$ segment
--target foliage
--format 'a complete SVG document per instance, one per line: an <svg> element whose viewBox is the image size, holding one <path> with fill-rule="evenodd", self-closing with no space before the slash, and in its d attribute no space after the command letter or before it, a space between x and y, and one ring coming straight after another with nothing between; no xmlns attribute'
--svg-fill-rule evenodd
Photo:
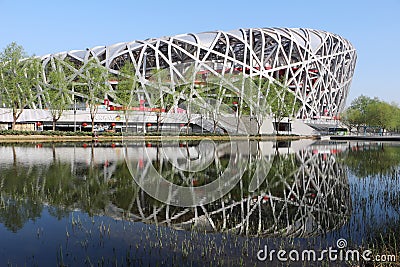
<svg viewBox="0 0 400 267"><path fill-rule="evenodd" d="M137 77L135 73L135 69L134 65L130 62L126 62L123 67L119 70L118 81L118 85L117 90L114 91L115 101L119 103L123 106L123 110L125 118L126 131L128 131L129 113L129 108L133 106L137 106L139 101L138 100L138 95L137 95L139 87L139 82Z"/></svg>
<svg viewBox="0 0 400 267"><path fill-rule="evenodd" d="M108 70L103 66L94 58L88 60L83 67L82 74L83 72L83 81L85 85L84 89L87 96L87 104L89 108L92 125L92 133L94 130L94 122L95 116L98 111L98 107L99 103L103 100L106 94L110 92L110 89L108 79Z"/></svg>
<svg viewBox="0 0 400 267"><path fill-rule="evenodd" d="M59 120L63 113L72 103L71 96L68 90L72 83L68 78L68 74L70 73L70 68L67 66L71 64L67 60L63 60L60 58L54 57L53 67L47 75L48 79L46 84L45 82L45 87L47 87L48 102L47 105L49 109L52 116L53 124L53 131L55 131L55 126L57 121Z"/></svg>
<svg viewBox="0 0 400 267"><path fill-rule="evenodd" d="M40 80L41 68L40 59L32 57L27 57L23 47L13 42L6 47L0 54L0 91L3 104L12 110L13 120L12 128L15 129L16 122L22 113L24 108L28 106L37 96L37 90Z"/></svg>
<svg viewBox="0 0 400 267"><path fill-rule="evenodd" d="M244 113L248 108L250 116L254 114L254 118L257 123L257 133L260 133L261 126L265 117L270 113L270 107L267 98L268 87L270 83L266 80L260 78L244 77L242 81L238 81L242 83L243 91L241 96L243 100L246 104L243 108Z"/></svg>
<svg viewBox="0 0 400 267"><path fill-rule="evenodd" d="M351 132L352 128L357 127L363 123L362 118L361 111L357 109L351 108L349 108L342 113L341 120L349 129Z"/></svg>
<svg viewBox="0 0 400 267"><path fill-rule="evenodd" d="M243 103L241 110L243 114L249 114L257 123L257 132L260 132L262 123L267 116L272 116L275 122L279 125L284 118L290 118L296 115L300 107L300 103L291 90L285 85L285 81L271 81L267 79L258 77L250 77L240 76L233 82L238 88L242 88L241 96ZM278 130L276 134L280 134Z"/></svg>
<svg viewBox="0 0 400 267"><path fill-rule="evenodd" d="M391 146L385 146L381 144L369 145L362 144L358 146L354 150L350 150L347 154L343 159L343 162L349 169L354 175L360 178L371 176L384 175L388 175L394 172L400 165L400 147Z"/></svg>
<svg viewBox="0 0 400 267"><path fill-rule="evenodd" d="M135 74L135 69L134 65L130 62L126 62L124 66L119 70L118 83L118 88L114 91L116 101L125 107L129 107L137 104L138 100L136 96L137 91L138 87L138 80Z"/></svg>
<svg viewBox="0 0 400 267"><path fill-rule="evenodd" d="M300 108L300 103L292 91L286 86L284 81L276 82L270 85L268 92L267 99L268 105L270 108L274 118L274 121L277 125L276 130L279 135L279 128L281 121L285 118L289 119L297 114L297 113Z"/></svg>
<svg viewBox="0 0 400 267"><path fill-rule="evenodd" d="M168 69L160 69L156 70L153 70L151 75L148 80L149 82L146 86L146 88L150 98L149 103L151 107L156 109L157 125L157 134L160 130L161 124L164 118L166 118L162 116L163 110L168 112L171 109L176 107L178 100L177 93L171 89L169 71Z"/></svg>
<svg viewBox="0 0 400 267"><path fill-rule="evenodd" d="M343 113L341 117L341 121L351 129L356 127L358 133L360 127L366 127L364 128L372 127L376 128L377 127L383 130L398 130L400 127L400 111L399 107L395 104L390 104L377 98L372 99L366 96L361 95L361 96L352 101L350 107L346 109Z"/></svg>

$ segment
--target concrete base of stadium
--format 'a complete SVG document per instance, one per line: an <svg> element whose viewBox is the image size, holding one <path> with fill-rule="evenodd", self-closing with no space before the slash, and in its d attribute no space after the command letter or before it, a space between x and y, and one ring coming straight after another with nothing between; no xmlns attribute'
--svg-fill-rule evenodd
<svg viewBox="0 0 400 267"><path fill-rule="evenodd" d="M249 135L263 134L266 135L281 134L306 136L319 135L319 132L306 124L301 120L294 120L282 119L279 123L270 118L265 118L261 124L259 133L258 131L259 125L256 119L249 116L242 116L238 119L234 114L219 116L214 118L199 114L173 113L161 113L142 111L137 111L126 113L119 111L110 111L100 109L95 116L95 124L96 130L103 130L112 129L116 131L125 131L125 127L128 127L128 131L140 133L153 132L157 130L165 132L181 132L200 133L223 133ZM52 130L52 116L50 110L30 109L26 109L22 113L18 120L18 129L23 130ZM66 110L56 124L56 130L64 130L91 131L91 121L89 112L85 110ZM10 129L12 121L12 110L2 108L0 111L0 129Z"/></svg>

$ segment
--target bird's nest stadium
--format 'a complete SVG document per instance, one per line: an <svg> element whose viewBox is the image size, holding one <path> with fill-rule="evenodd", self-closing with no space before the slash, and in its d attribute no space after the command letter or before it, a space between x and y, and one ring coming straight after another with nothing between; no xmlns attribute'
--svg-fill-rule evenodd
<svg viewBox="0 0 400 267"><path fill-rule="evenodd" d="M113 73L117 74L121 66L127 61L131 61L135 67L137 75L143 84L144 91L141 97L149 97L145 90L146 79L154 69L168 69L171 79L171 84L177 84L180 78L184 78L185 66L195 63L203 77L209 73L217 76L227 74L241 73L245 75L266 77L270 80L283 80L303 105L296 116L300 118L309 118L317 116L337 116L343 107L349 90L356 62L356 52L350 42L338 35L322 31L308 29L260 28L258 29L241 29L227 32L221 31L214 31L195 34L187 34L122 43L106 46L100 46L89 49L76 51L70 51L42 57L44 69L54 56L59 56L69 59L78 66L75 70L74 75L82 75L81 68L85 62L94 57ZM236 88L239 93L242 89Z"/></svg>
<svg viewBox="0 0 400 267"><path fill-rule="evenodd" d="M66 59L73 63L69 79L73 81L85 77L84 66L92 58L109 70L111 77L109 83L110 92L105 95L105 103L116 109L122 105L113 98L113 92L118 89L118 79L119 71L126 62L130 62L134 67L135 74L141 89L136 91L139 109L151 111L154 104L154 90L149 90L149 82L155 71L162 70L164 74L164 83L170 86L159 87L164 93L173 94L177 84L193 83L194 95L200 96L200 92L196 92L211 77L216 77L230 86L228 92L211 97L218 98L231 97L230 102L241 106L243 100L244 84L233 84L228 80L235 76L261 78L273 82L283 83L300 105L292 116L302 120L327 119L337 119L344 107L351 83L357 58L356 51L350 42L338 35L324 31L299 28L250 28L230 31L213 31L194 34L190 33L168 37L154 38L105 46L99 46L82 50L76 50L41 56L45 83L47 73L52 67L56 58ZM38 98L30 105L31 109L46 109L46 94L38 94ZM71 99L80 99L83 104L86 97L84 92L72 87L70 91ZM187 74L189 68L196 73L189 78ZM266 92L259 92L258 95L265 95ZM179 94L183 100L185 95ZM260 87L259 90L269 91Z"/></svg>

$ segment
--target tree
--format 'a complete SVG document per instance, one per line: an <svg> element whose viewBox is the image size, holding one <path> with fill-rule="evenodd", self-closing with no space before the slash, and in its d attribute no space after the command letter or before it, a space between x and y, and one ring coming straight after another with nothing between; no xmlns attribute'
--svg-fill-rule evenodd
<svg viewBox="0 0 400 267"><path fill-rule="evenodd" d="M273 86L271 82L263 78L257 77L245 77L243 81L238 81L241 82L243 87L243 91L242 98L247 104L250 109L250 114L257 124L257 133L260 134L262 124L267 116L271 109L271 104L267 97L269 91Z"/></svg>
<svg viewBox="0 0 400 267"><path fill-rule="evenodd" d="M194 84L190 82L188 83L181 84L175 88L175 92L179 92L178 97L178 99L183 101L184 102L180 103L179 107L185 110L186 120L187 121L186 134L190 133L189 132L189 128L192 118L193 109L194 91Z"/></svg>
<svg viewBox="0 0 400 267"><path fill-rule="evenodd" d="M70 72L70 68L68 66L70 63L67 61L60 58L55 57L52 68L47 76L48 78L46 86L48 88L47 93L48 97L48 101L47 105L49 109L52 116L52 128L54 132L55 130L57 121L60 119L65 110L69 107L72 102L70 98L70 94L68 90L72 82L68 78L68 73Z"/></svg>
<svg viewBox="0 0 400 267"><path fill-rule="evenodd" d="M126 132L128 131L129 114L129 108L133 106L138 104L138 100L137 93L139 87L139 83L137 77L135 73L135 67L131 62L127 61L124 65L119 71L118 81L118 85L117 89L114 93L116 98L115 100L123 106L123 110L125 118L125 122Z"/></svg>
<svg viewBox="0 0 400 267"><path fill-rule="evenodd" d="M370 98L366 96L361 95L352 101L350 105L342 115L342 122L351 128L357 127L357 134L360 127L364 127L365 131L369 127L380 127L380 131L390 130L394 130L398 128L399 124L398 120L400 113L399 107L394 103L390 104L377 98Z"/></svg>
<svg viewBox="0 0 400 267"><path fill-rule="evenodd" d="M400 109L396 104L395 106L396 108L394 114L393 113L394 119L394 128L396 131L397 133L400 129Z"/></svg>
<svg viewBox="0 0 400 267"><path fill-rule="evenodd" d="M282 82L275 82L270 85L267 96L266 100L270 108L273 115L274 121L276 128L277 133L279 134L279 130L281 121L286 117L290 119L290 117L295 115L300 108L300 104L295 95L290 90L287 86L283 85L286 83Z"/></svg>
<svg viewBox="0 0 400 267"><path fill-rule="evenodd" d="M40 81L41 66L39 58L27 57L23 47L13 42L6 47L0 54L0 87L3 103L7 107L12 109L13 122L12 123L12 129L15 129L16 122L22 113L25 107L32 103L34 98L37 96L34 89L37 89Z"/></svg>
<svg viewBox="0 0 400 267"><path fill-rule="evenodd" d="M357 133L359 132L359 128L364 125L365 129L369 124L369 120L367 116L367 107L371 104L379 100L375 99L372 99L369 97L362 95L352 101L348 110L352 110L353 114L352 114L356 124L355 127L357 127Z"/></svg>
<svg viewBox="0 0 400 267"><path fill-rule="evenodd" d="M210 117L213 123L212 124L213 133L215 134L222 114L228 113L222 109L225 109L223 103L225 91L226 90L222 77L216 77L209 75L212 77L208 77L206 82L202 86L197 89L197 93L198 97L195 99L195 105L194 107L201 116L207 114L207 117Z"/></svg>
<svg viewBox="0 0 400 267"><path fill-rule="evenodd" d="M148 80L149 82L146 87L150 97L150 103L151 107L155 109L156 115L156 121L157 127L156 131L159 132L160 130L161 124L164 118L163 119L162 113L174 107L176 95L175 92L171 90L170 85L170 78L168 69L154 69L151 76Z"/></svg>
<svg viewBox="0 0 400 267"><path fill-rule="evenodd" d="M103 66L94 58L88 60L83 67L82 73L83 75L83 79L86 85L87 104L89 108L92 128L92 132L94 132L94 123L95 117L98 111L98 106L101 101L110 90L108 79L108 70Z"/></svg>
<svg viewBox="0 0 400 267"><path fill-rule="evenodd" d="M386 129L393 128L394 128L395 124L394 118L394 107L387 103L382 101L375 101L371 103L366 107L365 115L369 126L377 126L381 128L382 134Z"/></svg>
<svg viewBox="0 0 400 267"><path fill-rule="evenodd" d="M173 94L177 96L178 103L180 108L185 109L186 118L187 122L186 133L187 135L189 132L189 128L192 118L193 110L197 105L193 105L194 99L198 96L195 88L195 84L196 74L198 69L195 65L191 65L183 71L183 82L175 86L175 93ZM175 107L175 102L174 105Z"/></svg>
<svg viewBox="0 0 400 267"><path fill-rule="evenodd" d="M359 131L359 125L363 124L362 123L362 115L360 111L360 110L353 108L348 108L342 113L341 117L341 121L348 127L350 132L351 132L352 128L356 127L357 129L357 134Z"/></svg>

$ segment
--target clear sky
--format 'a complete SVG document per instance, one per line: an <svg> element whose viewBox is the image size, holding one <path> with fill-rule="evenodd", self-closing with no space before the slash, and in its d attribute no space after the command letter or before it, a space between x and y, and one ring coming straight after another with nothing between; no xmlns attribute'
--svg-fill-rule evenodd
<svg viewBox="0 0 400 267"><path fill-rule="evenodd" d="M108 45L119 42L123 42L190 32L194 33L212 30L230 30L251 27L304 27L323 30L338 34L348 39L357 49L358 59L355 73L347 104L356 97L362 94L373 97L377 96L386 101L400 103L400 55L400 0L361 1L355 0L342 0L328 1L324 0L246 1L224 1L220 0L182 1L140 1L136 0L110 1L95 0L41 1L0 0L0 49L14 41L23 46L29 54L41 55L69 50L82 49L99 45Z"/></svg>

